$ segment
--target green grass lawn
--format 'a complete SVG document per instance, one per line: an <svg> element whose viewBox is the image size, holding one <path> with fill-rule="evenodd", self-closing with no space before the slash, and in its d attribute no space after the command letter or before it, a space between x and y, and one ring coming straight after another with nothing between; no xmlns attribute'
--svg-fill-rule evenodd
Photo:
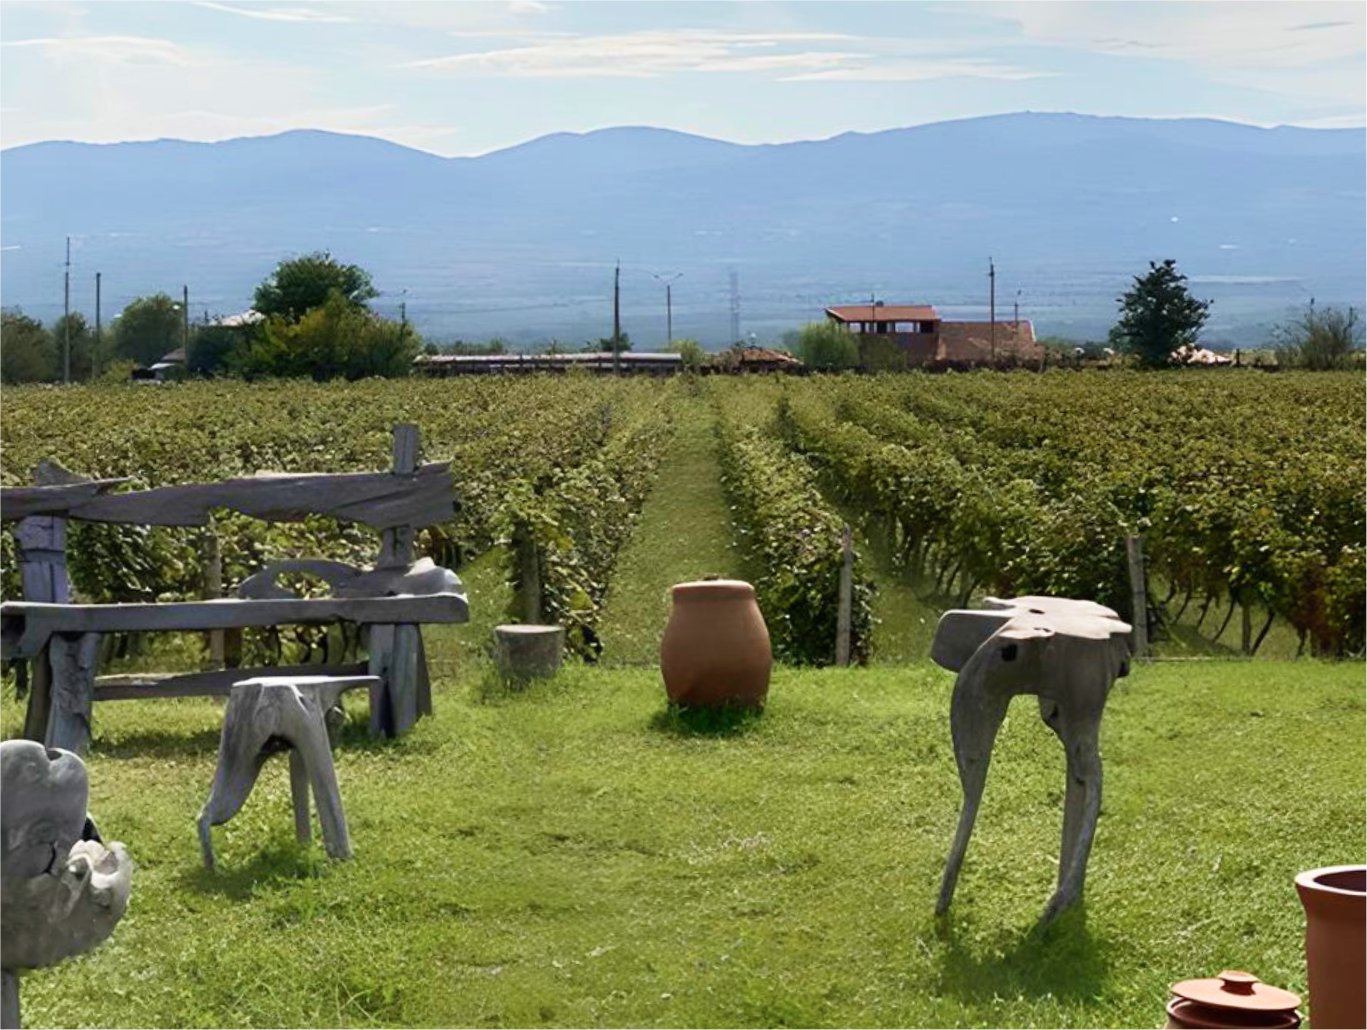
<svg viewBox="0 0 1367 1030"><path fill-rule="evenodd" d="M676 433L658 472L656 484L641 513L641 517L614 570L602 622L603 660L608 664L656 663L669 609L669 588L674 584L714 576L732 578L745 576L743 558L732 537L730 513L719 477L714 409L704 396L695 394L679 398L675 411Z"/></svg>
<svg viewBox="0 0 1367 1030"><path fill-rule="evenodd" d="M286 762L274 758L242 814L217 833L220 873L202 870L192 823L212 780L221 709L211 701L105 703L97 708L90 805L107 837L125 840L138 865L130 911L111 939L90 955L23 979L27 1026L683 1025L1160 1026L1170 981L1236 967L1303 994L1302 915L1291 881L1302 868L1364 860L1364 704L1360 666L1269 662L1180 662L1139 668L1116 687L1102 731L1107 793L1082 910L1041 933L1032 928L1053 887L1063 785L1063 754L1027 699L1017 700L998 743L982 813L949 921L937 926L931 911L960 801L946 722L952 676L926 664L857 670L779 671L762 718L700 730L667 715L656 670L574 668L522 694L508 694L479 674L438 683L437 714L400 741L370 742L354 719L336 756L356 857L340 864L292 841ZM12 734L19 711L7 695L3 725Z"/></svg>

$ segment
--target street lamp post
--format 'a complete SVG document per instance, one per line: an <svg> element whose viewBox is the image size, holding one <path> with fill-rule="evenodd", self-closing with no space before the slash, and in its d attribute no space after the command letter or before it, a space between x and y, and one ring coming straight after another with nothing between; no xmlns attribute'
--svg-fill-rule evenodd
<svg viewBox="0 0 1367 1030"><path fill-rule="evenodd" d="M682 277L683 273L652 273L653 278L665 284L666 300L667 332L667 344L672 347L672 283Z"/></svg>

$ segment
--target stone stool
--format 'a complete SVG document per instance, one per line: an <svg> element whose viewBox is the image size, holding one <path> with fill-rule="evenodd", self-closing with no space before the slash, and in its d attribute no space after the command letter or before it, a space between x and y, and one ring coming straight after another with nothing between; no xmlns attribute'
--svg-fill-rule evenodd
<svg viewBox="0 0 1367 1030"><path fill-rule="evenodd" d="M509 624L496 627L496 664L501 674L512 679L544 678L554 675L561 666L564 644L564 627L557 625Z"/></svg>
<svg viewBox="0 0 1367 1030"><path fill-rule="evenodd" d="M328 855L335 859L351 858L351 848L332 757L327 714L338 705L341 695L350 688L378 686L380 677L359 675L355 676L314 676L260 677L234 683L225 713L218 764L211 794L199 816L198 827L205 867L214 869L210 827L223 824L237 814L252 790L268 756L281 750L289 750L291 790L297 838L306 843L311 837L308 791L311 784Z"/></svg>

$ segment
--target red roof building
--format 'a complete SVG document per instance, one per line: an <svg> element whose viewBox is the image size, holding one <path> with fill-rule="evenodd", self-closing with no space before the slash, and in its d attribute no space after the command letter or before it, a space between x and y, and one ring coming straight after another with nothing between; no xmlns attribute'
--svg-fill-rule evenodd
<svg viewBox="0 0 1367 1030"><path fill-rule="evenodd" d="M1033 327L1029 321L967 322L943 321L932 305L887 304L876 301L871 303L833 306L824 310L828 319L847 328L859 338L861 364L870 370L935 366L966 366L1039 361L1043 349L1035 340Z"/></svg>

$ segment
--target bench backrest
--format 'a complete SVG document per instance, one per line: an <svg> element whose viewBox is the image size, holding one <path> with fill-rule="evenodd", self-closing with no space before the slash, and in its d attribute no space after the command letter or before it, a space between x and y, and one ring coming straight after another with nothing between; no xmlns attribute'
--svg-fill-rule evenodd
<svg viewBox="0 0 1367 1030"><path fill-rule="evenodd" d="M108 492L124 480L92 480L79 477L46 462L37 469L34 487L0 488L0 520L18 523L16 539L25 600L61 603L71 600L65 549L65 520L156 526L207 526L215 509L228 509L271 522L301 521L311 515L322 515L371 526L382 533L377 569L405 568L413 563L416 532L422 528L452 519L457 511L449 462L418 466L419 436L416 425L400 424L394 428L393 463L390 472L327 474L263 474L216 483L179 485L122 493Z"/></svg>

